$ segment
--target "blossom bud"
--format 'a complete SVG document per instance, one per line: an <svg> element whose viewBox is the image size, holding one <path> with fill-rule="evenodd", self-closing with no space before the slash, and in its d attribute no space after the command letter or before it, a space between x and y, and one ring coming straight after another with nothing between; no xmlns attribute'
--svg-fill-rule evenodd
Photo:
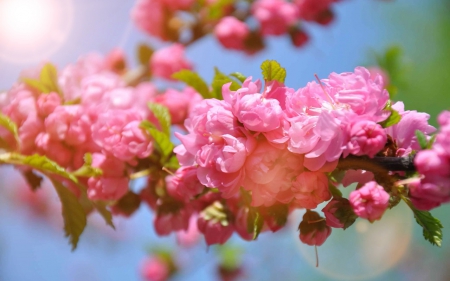
<svg viewBox="0 0 450 281"><path fill-rule="evenodd" d="M151 71L153 75L164 79L173 80L172 75L177 72L184 69L192 69L192 64L185 57L184 46L180 44L172 44L174 45L157 50L152 56L150 61L150 65Z"/></svg>
<svg viewBox="0 0 450 281"><path fill-rule="evenodd" d="M205 236L206 243L209 245L216 244L224 244L231 236L233 232L234 228L229 222L227 218L227 215L222 205L218 200L208 207L201 213L197 223L198 228Z"/></svg>
<svg viewBox="0 0 450 281"><path fill-rule="evenodd" d="M382 216L389 204L389 194L384 190L382 186L378 185L375 181L372 181L367 183L362 187L350 193L349 200L355 214L362 218L368 219L371 222L381 219Z"/></svg>
<svg viewBox="0 0 450 281"><path fill-rule="evenodd" d="M347 199L343 198L337 198L339 199L334 199L329 202L322 210L323 211L326 219L326 224L331 227L338 228L342 228L346 229L353 224L357 217L354 213L352 207Z"/></svg>
<svg viewBox="0 0 450 281"><path fill-rule="evenodd" d="M329 227L323 218L316 212L311 211L307 210L303 217L303 219L299 226L300 233L299 237L302 242L308 245L313 246L321 246L326 240L328 238L332 231L331 227Z"/></svg>
<svg viewBox="0 0 450 281"><path fill-rule="evenodd" d="M250 32L248 26L243 22L231 16L228 16L221 19L219 23L215 26L214 33L216 37L223 46L228 49L242 50L244 47L244 39L248 36Z"/></svg>
<svg viewBox="0 0 450 281"><path fill-rule="evenodd" d="M349 136L350 139L347 145L347 149L344 152L344 156L349 153L360 156L367 155L372 158L381 150L383 149L386 143L387 139L386 133L382 127L378 124L372 121L366 120L362 120L356 122L352 124L350 129Z"/></svg>

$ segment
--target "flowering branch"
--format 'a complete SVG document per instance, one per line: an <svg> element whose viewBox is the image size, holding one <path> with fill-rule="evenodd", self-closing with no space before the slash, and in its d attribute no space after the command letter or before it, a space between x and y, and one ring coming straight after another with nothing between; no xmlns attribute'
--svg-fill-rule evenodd
<svg viewBox="0 0 450 281"><path fill-rule="evenodd" d="M337 168L342 170L357 169L362 169L378 173L382 172L395 171L406 171L411 172L416 171L414 164L414 157L415 156L411 155L406 157L378 157L370 158L363 156L349 156L345 158L340 158Z"/></svg>

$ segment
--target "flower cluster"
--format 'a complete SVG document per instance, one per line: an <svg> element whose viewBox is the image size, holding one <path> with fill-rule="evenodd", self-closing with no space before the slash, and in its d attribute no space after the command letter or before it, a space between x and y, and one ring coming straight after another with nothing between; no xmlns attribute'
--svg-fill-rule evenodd
<svg viewBox="0 0 450 281"><path fill-rule="evenodd" d="M409 189L411 201L418 209L425 210L429 210L441 205L443 203L450 201L450 111L443 111L438 118L438 122L441 127L437 133L435 141L430 149L419 151L416 156L414 163L418 171L423 177L409 184Z"/></svg>
<svg viewBox="0 0 450 281"><path fill-rule="evenodd" d="M0 107L3 114L7 116L17 125L19 142L15 143L13 135L2 127L1 135L9 147L25 155L39 154L44 155L69 171L75 171L84 165L83 157L89 152L92 156L92 167L101 169L103 173L101 177L90 177L84 182L88 187L88 197L93 200L118 200L128 192L129 174L139 162L148 157L154 150L152 139L139 127L142 120L149 120L158 126L157 122L147 106L148 102L158 103L167 106L173 117L173 124L181 124L194 103L201 99L200 95L190 88L181 91L170 89L163 93L159 93L151 82L143 82L134 87L127 86L121 75L126 68L125 58L120 50L115 50L105 57L95 54L91 54L81 58L77 63L67 66L58 74L45 80L42 77L57 71L50 63L34 71L29 71L9 90L3 94ZM177 103L168 103L169 99L176 99ZM45 88L50 82L53 87Z"/></svg>
<svg viewBox="0 0 450 281"><path fill-rule="evenodd" d="M302 47L310 38L300 23L305 22L327 25L333 20L332 4L338 0L297 0L293 1L283 0L259 0L247 2L241 1L222 2L218 1L208 1L198 6L194 0L138 0L132 10L131 17L138 28L150 35L165 41L190 43L212 32L225 49L244 51L251 54L260 50L264 47L264 36L278 36L288 34L294 47ZM251 30L249 23L255 19L259 25ZM182 14L193 13L196 17L188 18ZM186 34L190 34L190 38L186 39Z"/></svg>
<svg viewBox="0 0 450 281"><path fill-rule="evenodd" d="M287 213L296 208L314 209L321 203L327 201L332 197L328 186L341 183L332 181L328 173L335 170L339 160L350 156L366 158L408 155L418 144L414 132L417 128L427 134L434 130L427 122L428 118L425 114L403 110L401 102L390 107L389 93L385 89L381 75L372 75L366 68L358 67L351 73L333 73L326 79L308 83L305 87L295 90L287 87L278 81L267 81L263 89L260 80L252 81L251 77L247 78L239 89L232 91L229 84L225 84L222 89L223 100L205 99L194 108L185 123L188 134L175 133L182 144L175 148L181 167L170 181L177 198L198 198L213 188L215 199L207 204L188 204L201 207L193 212L200 215L198 221L199 230L204 233L208 244L224 242L233 232L232 225L240 235L240 216L253 208L267 209L284 205ZM374 175L368 170L349 170L342 181L347 185L353 182L360 182L360 188L352 192L349 199L335 198L324 209L329 227L347 227L353 223L357 216L373 221L381 218L388 205L390 196L383 186L374 181ZM400 123L386 128L382 126L393 113L401 115ZM263 229L273 229L268 226L270 220L266 216ZM232 203L242 206L235 212ZM385 155L389 151L395 155Z"/></svg>

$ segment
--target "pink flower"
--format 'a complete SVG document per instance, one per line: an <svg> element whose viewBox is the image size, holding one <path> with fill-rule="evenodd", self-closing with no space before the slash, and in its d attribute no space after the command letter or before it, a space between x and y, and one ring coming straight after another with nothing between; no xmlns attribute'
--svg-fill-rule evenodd
<svg viewBox="0 0 450 281"><path fill-rule="evenodd" d="M170 206L167 202L166 205L160 205L158 209L159 211L154 217L153 223L154 223L155 232L160 236L164 236L168 235L172 232L176 231L187 230L189 226L189 219L192 214L192 210L187 206L176 203L171 204Z"/></svg>
<svg viewBox="0 0 450 281"><path fill-rule="evenodd" d="M249 241L253 240L253 233L248 231L248 220L249 208L241 207L238 211L235 218L234 225L236 231L243 240Z"/></svg>
<svg viewBox="0 0 450 281"><path fill-rule="evenodd" d="M139 126L142 119L138 114L130 110L111 110L99 115L97 122L92 127L92 136L95 143L101 147L104 153L109 153L121 160L134 162L132 161L135 157L142 158L149 156L152 151L153 147L152 143Z"/></svg>
<svg viewBox="0 0 450 281"><path fill-rule="evenodd" d="M331 227L338 228L343 228L345 224L341 222L335 215L335 214L338 209L338 208L340 201L333 199L322 209L323 214L324 213L326 220L326 224Z"/></svg>
<svg viewBox="0 0 450 281"><path fill-rule="evenodd" d="M192 166L186 166L178 169L174 176L170 176L166 177L166 184L168 189L173 189L175 193L177 193L179 197L184 199L188 199L201 193L204 188L204 185L200 183L197 177L197 168Z"/></svg>
<svg viewBox="0 0 450 281"><path fill-rule="evenodd" d="M322 13L324 13L329 10L330 7L332 3L338 1L336 0L295 0L294 2L297 6L299 10L299 15L303 20L310 21L315 21L319 18Z"/></svg>
<svg viewBox="0 0 450 281"><path fill-rule="evenodd" d="M245 164L245 180L243 187L252 192L252 206L258 206L263 205L268 206L272 205L278 200L288 204L293 198L293 194L290 190L293 185L292 179L303 171L303 156L293 154L286 150L279 149L274 147L267 142L260 142L254 151L248 158Z"/></svg>
<svg viewBox="0 0 450 281"><path fill-rule="evenodd" d="M118 74L121 74L125 72L126 68L126 56L123 50L119 48L115 48L109 52L105 58L105 68L109 70Z"/></svg>
<svg viewBox="0 0 450 281"><path fill-rule="evenodd" d="M350 203L347 199L343 198L338 198L330 201L328 203L322 210L325 216L326 220L326 224L331 227L338 228L343 228L344 230L354 223L357 217L353 212L352 207Z"/></svg>
<svg viewBox="0 0 450 281"><path fill-rule="evenodd" d="M228 49L243 50L245 46L244 43L250 32L248 26L243 22L239 20L232 16L226 16L221 19L219 23L215 26L214 31L215 36L224 47Z"/></svg>
<svg viewBox="0 0 450 281"><path fill-rule="evenodd" d="M37 135L35 142L38 149L39 153L46 156L50 159L56 162L63 167L71 167L74 152L60 141L51 140L51 139L48 133L41 133Z"/></svg>
<svg viewBox="0 0 450 281"><path fill-rule="evenodd" d="M88 183L88 192L87 192L89 199L94 200L117 200L124 196L128 190L128 177L99 177L97 178L89 178Z"/></svg>
<svg viewBox="0 0 450 281"><path fill-rule="evenodd" d="M46 130L52 140L59 141L64 141L66 144L74 146L80 145L87 142L90 136L91 132L90 128L91 124L89 117L85 115L82 107L78 105L71 105L67 106L58 106L45 120L45 124Z"/></svg>
<svg viewBox="0 0 450 281"><path fill-rule="evenodd" d="M189 226L187 230L178 231L176 234L178 244L184 247L190 247L196 244L198 241L200 237L200 233L197 226L197 218L199 218L195 215L192 215L189 221Z"/></svg>
<svg viewBox="0 0 450 281"><path fill-rule="evenodd" d="M96 53L90 53L79 58L75 64L71 64L65 67L60 73L58 78L58 82L64 94L64 101L72 101L76 99L81 97L83 91L82 89L82 85L85 78L104 71L105 67L104 58L100 55Z"/></svg>
<svg viewBox="0 0 450 281"><path fill-rule="evenodd" d="M410 193L410 197L414 205L418 208L424 210L429 210L440 205L442 203L450 202L450 178L432 175L426 175L424 179L418 180L408 185Z"/></svg>
<svg viewBox="0 0 450 281"><path fill-rule="evenodd" d="M384 190L382 186L378 185L375 181L372 181L367 183L362 187L350 193L349 200L351 204L356 215L362 218L368 219L371 222L381 219L382 216L389 204L389 194Z"/></svg>
<svg viewBox="0 0 450 281"><path fill-rule="evenodd" d="M207 245L218 244L224 244L231 236L233 234L234 228L231 224L225 225L221 224L221 223L214 220L207 220L200 216L197 223L199 231L204 234Z"/></svg>
<svg viewBox="0 0 450 281"><path fill-rule="evenodd" d="M330 199L331 195L328 189L328 179L323 173L317 172L311 172L305 171L296 177L295 181L293 182L293 186L292 190L294 194L295 198L294 202L296 206L301 208L314 209L319 204Z"/></svg>
<svg viewBox="0 0 450 281"><path fill-rule="evenodd" d="M93 153L92 156L92 167L100 168L103 172L102 176L109 177L120 177L124 176L125 166L124 162L110 155L106 155L99 153Z"/></svg>
<svg viewBox="0 0 450 281"><path fill-rule="evenodd" d="M52 92L53 93L45 94L41 94L38 98L36 102L36 106L37 110L39 116L44 118L51 114L57 107L61 105L61 100L60 96L56 93Z"/></svg>
<svg viewBox="0 0 450 281"><path fill-rule="evenodd" d="M299 226L300 233L299 237L302 242L308 245L313 246L321 246L331 234L332 230L325 222L322 217L321 217L315 212L307 210L307 211L303 217L303 219Z"/></svg>
<svg viewBox="0 0 450 281"><path fill-rule="evenodd" d="M253 15L259 22L261 26L261 30L264 35L281 35L286 32L288 28L296 22L298 18L298 8L293 4L289 2L282 0L257 0L252 6L251 10Z"/></svg>
<svg viewBox="0 0 450 281"><path fill-rule="evenodd" d="M169 266L166 261L161 258L157 256L153 256L155 257L150 257L144 260L142 264L140 269L141 275L144 279L146 281L165 281L169 279L170 274L170 270Z"/></svg>
<svg viewBox="0 0 450 281"><path fill-rule="evenodd" d="M167 47L157 50L152 56L150 60L150 67L151 71L154 76L170 80L173 80L172 75L177 72L184 69L192 69L192 64L185 57L184 50L184 46L180 44L174 44Z"/></svg>
<svg viewBox="0 0 450 281"><path fill-rule="evenodd" d="M426 150L419 151L416 155L414 159L414 164L418 172L425 175L434 175L446 177L450 176L450 159L445 155L434 149Z"/></svg>
<svg viewBox="0 0 450 281"><path fill-rule="evenodd" d="M190 112L202 99L199 93L197 93L192 87L187 87L182 91L178 91L174 89L167 89L165 93L154 97L154 102L161 104L167 107L169 111L171 116L171 120L172 124L182 124L187 118Z"/></svg>
<svg viewBox="0 0 450 281"><path fill-rule="evenodd" d="M27 119L29 115L36 114L36 101L33 93L23 84L15 84L6 94L3 102L2 113L6 115L14 122L19 126Z"/></svg>
<svg viewBox="0 0 450 281"><path fill-rule="evenodd" d="M299 48L304 46L310 39L308 34L303 30L296 30L294 31L289 33L291 40L292 44L296 47Z"/></svg>
<svg viewBox="0 0 450 281"><path fill-rule="evenodd" d="M349 140L344 151L344 158L349 154L357 155L359 156L366 155L372 158L380 151L384 148L387 140L386 134L383 128L378 124L372 121L366 120L361 120L352 123L349 127Z"/></svg>
<svg viewBox="0 0 450 281"><path fill-rule="evenodd" d="M37 116L31 113L28 117L18 129L19 136L20 142L21 148L20 146L21 153L26 154L31 154L36 153L36 148L35 141L37 137L40 133L44 132L44 124L42 120Z"/></svg>
<svg viewBox="0 0 450 281"><path fill-rule="evenodd" d="M404 106L402 102L396 102L392 107L400 113L401 117L400 122L392 126L385 129L387 134L391 136L395 141L399 149L397 152L398 156L402 156L407 155L413 150L420 150L420 146L415 135L415 131L417 130L421 131L425 134L430 134L434 132L435 128L427 123L430 116L428 114L415 111L404 111Z"/></svg>
<svg viewBox="0 0 450 281"><path fill-rule="evenodd" d="M164 5L162 1L146 0L137 0L131 12L131 17L135 25L141 30L145 32L162 40L168 40L168 36L165 31L164 27L167 17L164 12Z"/></svg>

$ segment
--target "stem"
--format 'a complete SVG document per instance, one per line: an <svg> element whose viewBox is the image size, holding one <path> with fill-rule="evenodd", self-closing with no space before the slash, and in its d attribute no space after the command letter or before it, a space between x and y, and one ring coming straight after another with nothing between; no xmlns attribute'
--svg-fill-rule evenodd
<svg viewBox="0 0 450 281"><path fill-rule="evenodd" d="M402 157L376 157L372 158L353 156L349 156L346 158L339 159L338 168L344 170L353 169L362 169L374 172L375 173L385 172L392 171L417 171L413 163L414 159L414 156Z"/></svg>

